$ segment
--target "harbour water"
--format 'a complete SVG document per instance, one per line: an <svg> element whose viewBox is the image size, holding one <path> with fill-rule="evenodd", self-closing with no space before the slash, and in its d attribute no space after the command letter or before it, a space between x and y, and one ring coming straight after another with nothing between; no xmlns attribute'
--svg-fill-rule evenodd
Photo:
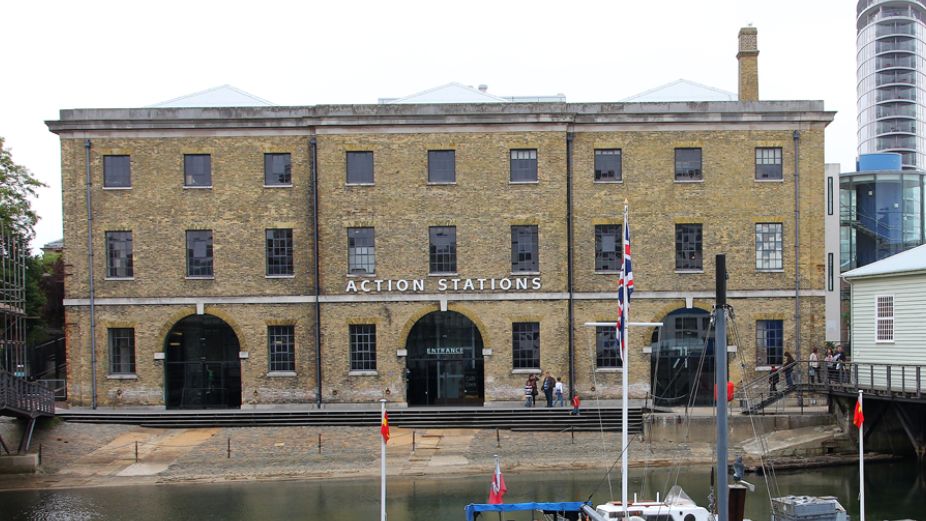
<svg viewBox="0 0 926 521"><path fill-rule="evenodd" d="M311 520L368 521L379 517L379 481L374 479L345 480L330 479L305 481L273 481L212 484L182 484L54 490L0 492L0 519L14 521L87 520L114 521L118 520L151 521L157 520L236 521ZM388 520L393 521L426 521L463 519L463 506L486 501L490 476L482 475L462 477L393 477L388 482ZM926 476L913 460L901 462L866 465L866 488L867 520L926 519ZM507 503L536 500L557 501L591 500L594 504L607 500L611 494L603 471L573 471L552 468L527 474L506 473ZM849 511L852 519L858 519L858 468L851 466L777 473L778 492L772 487L772 494L835 495ZM710 483L710 469L632 469L630 490L639 492L641 497L654 497L656 491L665 492L676 480L696 502L705 505ZM746 478L758 487L747 498L747 517L757 521L769 519L768 493L764 478L753 475ZM504 520L530 520L528 513L505 514ZM612 490L619 496L620 482L612 476Z"/></svg>

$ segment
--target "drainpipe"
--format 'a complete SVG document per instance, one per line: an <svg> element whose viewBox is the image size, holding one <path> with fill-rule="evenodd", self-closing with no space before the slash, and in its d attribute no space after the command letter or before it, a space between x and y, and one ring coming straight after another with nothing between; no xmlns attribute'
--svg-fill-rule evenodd
<svg viewBox="0 0 926 521"><path fill-rule="evenodd" d="M91 170L91 140L87 139L84 144L85 152L86 176L85 188L86 192L87 224L87 255L89 290L90 335L91 345L90 353L91 361L91 409L97 409L97 370L95 326L95 299L94 276L94 258L92 241L93 237L93 227L92 196L91 189L92 185Z"/></svg>
<svg viewBox="0 0 926 521"><path fill-rule="evenodd" d="M575 367L574 360L575 356L574 335L573 262L573 238L572 163L574 132L566 132L566 199L567 247L567 282L568 304L568 355L569 389L570 399L573 395L575 386Z"/></svg>
<svg viewBox="0 0 926 521"><path fill-rule="evenodd" d="M310 165L312 185L312 208L313 256L315 311L315 345L316 367L316 407L320 409L322 405L322 389L321 331L320 293L319 242L318 207L318 177L317 154L317 141L313 135L310 139Z"/></svg>
<svg viewBox="0 0 926 521"><path fill-rule="evenodd" d="M794 224L795 289L795 356L797 360L802 360L801 353L801 335L800 290L800 229L799 170L799 157L800 135L799 130L793 131L794 155L794 214L795 212Z"/></svg>

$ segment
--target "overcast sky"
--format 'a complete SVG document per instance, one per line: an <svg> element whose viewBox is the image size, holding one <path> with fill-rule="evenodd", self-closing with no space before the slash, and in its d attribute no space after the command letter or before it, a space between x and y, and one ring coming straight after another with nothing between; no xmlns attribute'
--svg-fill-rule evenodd
<svg viewBox="0 0 926 521"><path fill-rule="evenodd" d="M62 237L59 139L46 128L44 120L57 119L59 109L144 106L227 83L280 105L376 102L379 97L400 97L453 81L469 85L487 84L492 95L566 95L569 102L614 101L683 78L733 92L737 91L737 32L749 23L758 28L760 100L824 100L826 109L839 112L826 132L826 161L841 163L843 171L853 168L856 151L855 2L851 0L786 0L538 1L474 0L451 2L428 1L256 2L158 1L5 1L0 42L3 72L0 82L0 131L15 159L48 185L34 204L40 216L34 248Z"/></svg>

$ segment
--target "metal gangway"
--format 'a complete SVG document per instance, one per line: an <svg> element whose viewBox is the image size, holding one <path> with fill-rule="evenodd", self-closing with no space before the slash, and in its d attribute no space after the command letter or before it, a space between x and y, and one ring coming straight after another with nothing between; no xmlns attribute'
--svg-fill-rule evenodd
<svg viewBox="0 0 926 521"><path fill-rule="evenodd" d="M35 425L39 417L54 416L55 412L55 405L54 392L44 386L31 382L5 371L0 371L0 416L10 416L26 420L26 426L17 452L22 453L28 452ZM0 450L10 453L9 449L4 441L0 437Z"/></svg>

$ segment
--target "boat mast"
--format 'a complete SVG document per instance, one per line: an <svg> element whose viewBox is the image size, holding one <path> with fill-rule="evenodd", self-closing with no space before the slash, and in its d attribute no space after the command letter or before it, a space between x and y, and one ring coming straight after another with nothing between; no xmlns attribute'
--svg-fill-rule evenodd
<svg viewBox="0 0 926 521"><path fill-rule="evenodd" d="M728 457L727 386L728 377L727 372L726 304L726 281L727 277L725 255L720 253L716 257L715 289L716 293L715 316L715 359L717 418L717 500L717 521L728 521L729 513L727 461Z"/></svg>

